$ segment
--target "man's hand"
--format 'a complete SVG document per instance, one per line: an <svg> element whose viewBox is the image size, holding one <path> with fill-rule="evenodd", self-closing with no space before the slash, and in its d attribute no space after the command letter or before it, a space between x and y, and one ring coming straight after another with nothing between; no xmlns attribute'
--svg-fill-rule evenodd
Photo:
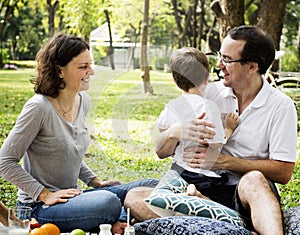
<svg viewBox="0 0 300 235"><path fill-rule="evenodd" d="M52 205L59 203L63 203L67 202L69 198L72 198L76 196L81 194L81 191L76 189L69 189L61 190L54 192L50 192L48 189L44 188L38 198L40 201L44 202L44 204L49 206Z"/></svg>
<svg viewBox="0 0 300 235"><path fill-rule="evenodd" d="M207 170L216 170L223 169L223 164L224 156L220 154L219 150L214 148L207 147L207 148L203 147L195 146L197 147L193 147L185 149L185 152L183 156L183 160L191 167L195 168L199 168Z"/></svg>
<svg viewBox="0 0 300 235"><path fill-rule="evenodd" d="M213 128L214 126L213 124L203 120L195 119L193 119L185 123L178 123L174 125L174 131L173 135L177 137L179 141L180 140L186 140L196 142L200 144L207 145L207 139L212 139L215 134L215 132L210 129L206 128L209 127Z"/></svg>
<svg viewBox="0 0 300 235"><path fill-rule="evenodd" d="M204 113L197 118L196 118L184 123L177 123L172 126L166 130L160 130L162 131L159 135L156 142L156 152L159 158L163 159L170 156L174 154L178 141L183 140L193 141L202 145L208 145L207 139L213 139L215 133L212 129L214 128L214 124L201 119L206 115Z"/></svg>
<svg viewBox="0 0 300 235"><path fill-rule="evenodd" d="M202 113L199 117L188 122L182 124L182 125L178 124L176 125L179 125L179 129L177 126L177 132L179 131L181 132L176 134L180 140L187 140L195 142L197 142L200 144L207 145L207 141L204 139L211 139L214 137L215 133L212 129L215 127L213 123L208 122L204 120L203 119L206 114L207 113Z"/></svg>

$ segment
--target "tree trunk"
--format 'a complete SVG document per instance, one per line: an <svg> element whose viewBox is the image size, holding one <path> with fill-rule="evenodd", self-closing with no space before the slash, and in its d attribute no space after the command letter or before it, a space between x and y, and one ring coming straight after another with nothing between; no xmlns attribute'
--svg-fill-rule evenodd
<svg viewBox="0 0 300 235"><path fill-rule="evenodd" d="M197 16L197 12L198 0L193 0L193 4L192 8L193 14L193 22L192 35L193 39L192 44L193 47L197 48L197 32L198 28L197 25L198 21ZM201 20L200 23L202 22ZM200 27L199 28L200 30Z"/></svg>
<svg viewBox="0 0 300 235"><path fill-rule="evenodd" d="M2 68L4 64L3 65L2 50L3 44L2 44L4 40L4 31L7 24L7 23L12 15L13 12L17 5L18 1L18 0L14 1L4 1L4 2L0 4L0 11L1 13L3 9L5 9L5 13L0 22L0 69Z"/></svg>
<svg viewBox="0 0 300 235"><path fill-rule="evenodd" d="M201 41L203 37L204 21L205 21L204 16L206 12L205 9L204 4L205 6L205 0L200 0L200 6L201 10L200 23L198 31L199 31L198 34L197 44L198 44L197 48L200 50L202 50L201 45ZM204 40L206 41L206 37Z"/></svg>
<svg viewBox="0 0 300 235"><path fill-rule="evenodd" d="M215 15L219 24L219 30L220 40L223 41L229 31L233 28L244 24L244 0L214 0L211 4L211 8Z"/></svg>
<svg viewBox="0 0 300 235"><path fill-rule="evenodd" d="M131 42L132 41L134 42L134 46L130 49L130 53L127 65L127 70L129 70L131 66L132 62L133 64L133 68L134 66L134 57L136 46L138 41L138 37L140 34L140 32L141 22L139 23L138 32L137 31L135 27L130 23L130 26L132 30L132 34L133 34L131 38L132 38Z"/></svg>
<svg viewBox="0 0 300 235"><path fill-rule="evenodd" d="M175 20L177 26L178 34L178 39L179 47L182 47L184 43L181 40L181 39L179 35L182 35L183 31L183 27L181 25L181 17L179 13L179 11L177 5L177 0L172 0L173 12Z"/></svg>
<svg viewBox="0 0 300 235"><path fill-rule="evenodd" d="M298 60L300 64L300 21L298 24L298 40L297 38L298 46Z"/></svg>
<svg viewBox="0 0 300 235"><path fill-rule="evenodd" d="M280 38L282 34L283 23L284 21L285 11L287 0L266 0L262 1L261 9L258 16L257 26L272 36L276 50L280 50ZM279 68L279 61L274 61L272 68L273 71L277 71Z"/></svg>
<svg viewBox="0 0 300 235"><path fill-rule="evenodd" d="M113 43L111 27L110 21L109 14L108 10L104 10L106 17L106 19L108 24L109 36L109 45L110 43L108 50L107 49L107 54L112 70L115 70L114 59L114 49L112 43Z"/></svg>
<svg viewBox="0 0 300 235"><path fill-rule="evenodd" d="M141 59L140 63L141 71L141 77L143 81L144 89L144 93L154 94L152 88L150 84L150 70L148 60L148 33L149 13L149 0L144 0L144 13L142 27L141 46Z"/></svg>
<svg viewBox="0 0 300 235"><path fill-rule="evenodd" d="M53 5L52 2L51 4L52 0L47 0L48 12L48 27L49 35L51 38L54 34L55 30L54 18L55 20L55 13L57 6L59 2L58 0L55 1Z"/></svg>
<svg viewBox="0 0 300 235"><path fill-rule="evenodd" d="M276 50L280 50L280 38L282 34L283 23L284 21L285 11L287 0L265 0L263 1L262 2L261 9L258 16L257 26L272 36L275 46Z"/></svg>

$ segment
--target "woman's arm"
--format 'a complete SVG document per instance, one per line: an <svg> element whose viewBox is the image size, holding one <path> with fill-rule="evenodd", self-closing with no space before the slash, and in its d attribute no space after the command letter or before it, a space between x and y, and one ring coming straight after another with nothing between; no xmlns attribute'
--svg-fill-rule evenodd
<svg viewBox="0 0 300 235"><path fill-rule="evenodd" d="M31 98L25 105L14 126L9 135L4 142L1 148L0 153L0 173L2 177L14 184L19 188L28 193L32 198L36 199L42 190L44 186L42 185L36 180L19 165L19 162L28 148L35 138L40 130L43 120L43 113L40 109L36 102Z"/></svg>

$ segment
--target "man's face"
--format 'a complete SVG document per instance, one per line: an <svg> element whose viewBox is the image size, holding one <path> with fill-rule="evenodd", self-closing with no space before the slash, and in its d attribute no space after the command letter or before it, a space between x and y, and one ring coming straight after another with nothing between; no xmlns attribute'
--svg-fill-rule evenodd
<svg viewBox="0 0 300 235"><path fill-rule="evenodd" d="M242 40L236 41L238 40L234 40L229 36L227 36L223 41L220 51L221 57L217 64L217 67L221 69L224 75L224 85L230 87L234 89L246 84L247 78L247 64L243 64L240 62L234 60L238 60L242 59L241 56L241 51L243 50L245 43L246 42Z"/></svg>

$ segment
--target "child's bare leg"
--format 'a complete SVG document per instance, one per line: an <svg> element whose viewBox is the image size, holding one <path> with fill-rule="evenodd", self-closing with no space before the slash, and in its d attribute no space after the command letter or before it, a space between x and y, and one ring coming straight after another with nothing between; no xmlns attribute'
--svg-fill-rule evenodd
<svg viewBox="0 0 300 235"><path fill-rule="evenodd" d="M209 200L211 200L207 197L206 197L197 190L194 184L189 184L191 185L188 185L186 193L186 195L191 196L197 196L197 197Z"/></svg>

